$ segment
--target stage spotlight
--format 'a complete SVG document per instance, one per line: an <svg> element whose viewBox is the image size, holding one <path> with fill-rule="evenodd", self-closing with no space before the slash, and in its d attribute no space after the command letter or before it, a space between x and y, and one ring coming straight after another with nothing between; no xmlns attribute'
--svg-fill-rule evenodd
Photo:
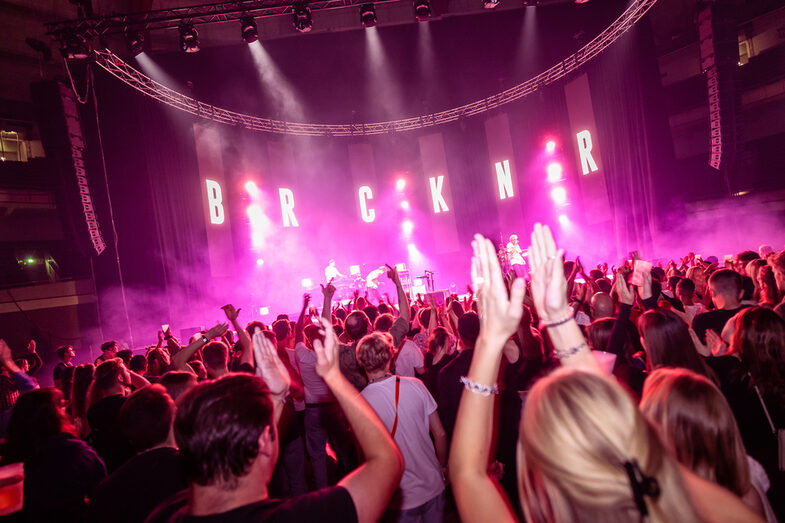
<svg viewBox="0 0 785 523"><path fill-rule="evenodd" d="M245 43L250 44L258 40L258 33L257 26L252 16L243 16L241 19L241 38Z"/></svg>
<svg viewBox="0 0 785 523"><path fill-rule="evenodd" d="M555 187L551 192L551 196L555 204L560 205L565 205L567 200L567 195L565 187Z"/></svg>
<svg viewBox="0 0 785 523"><path fill-rule="evenodd" d="M129 49L133 56L135 57L143 52L143 45L144 39L142 34L138 31L134 30L126 31L126 41Z"/></svg>
<svg viewBox="0 0 785 523"><path fill-rule="evenodd" d="M538 5L539 4L539 0L523 0L523 5L526 7L533 7Z"/></svg>
<svg viewBox="0 0 785 523"><path fill-rule="evenodd" d="M428 0L414 0L414 8L416 19L419 21L427 21L431 16L431 7Z"/></svg>
<svg viewBox="0 0 785 523"><path fill-rule="evenodd" d="M309 32L312 28L312 15L310 7L304 4L299 3L293 5L293 24L296 30L300 32Z"/></svg>
<svg viewBox="0 0 785 523"><path fill-rule="evenodd" d="M496 7L500 4L500 0L483 0L483 7L487 9L492 9Z"/></svg>
<svg viewBox="0 0 785 523"><path fill-rule="evenodd" d="M414 281L414 285L419 287L423 285L423 280L420 278L415 278Z"/></svg>
<svg viewBox="0 0 785 523"><path fill-rule="evenodd" d="M406 220L402 222L402 229L403 233L407 236L409 236L412 234L414 227L414 223L410 220Z"/></svg>
<svg viewBox="0 0 785 523"><path fill-rule="evenodd" d="M180 40L180 47L183 52L190 53L194 53L200 51L198 35L198 31L194 28L192 24L184 23L179 26Z"/></svg>
<svg viewBox="0 0 785 523"><path fill-rule="evenodd" d="M60 35L60 50L64 57L69 60L85 60L91 55L91 43L86 35L73 32L68 32Z"/></svg>
<svg viewBox="0 0 785 523"><path fill-rule="evenodd" d="M396 269L399 273L407 270L406 264L404 263L398 263L394 265ZM410 248L414 247L416 249L413 244L409 244Z"/></svg>
<svg viewBox="0 0 785 523"><path fill-rule="evenodd" d="M360 16L361 22L364 27L368 28L376 26L377 22L377 17L374 5L371 3L360 5Z"/></svg>
<svg viewBox="0 0 785 523"><path fill-rule="evenodd" d="M259 267L263 266L264 264L264 260L262 258L258 258L256 261L256 265Z"/></svg>
<svg viewBox="0 0 785 523"><path fill-rule="evenodd" d="M551 140L549 140L546 144L545 148L547 153L552 154L554 151L555 153L556 145L555 141Z"/></svg>
<svg viewBox="0 0 785 523"><path fill-rule="evenodd" d="M309 288L313 286L312 281L310 278L305 278L301 281L303 288Z"/></svg>
<svg viewBox="0 0 785 523"><path fill-rule="evenodd" d="M350 275L359 275L361 274L361 270L359 265L351 265L349 271L350 271Z"/></svg>
<svg viewBox="0 0 785 523"><path fill-rule="evenodd" d="M406 180L402 178L399 178L396 182L396 190L401 191L405 189L406 184Z"/></svg>
<svg viewBox="0 0 785 523"><path fill-rule="evenodd" d="M547 178L548 182L553 183L557 183L562 180L563 169L561 164L557 162L553 162L548 164L546 169L547 173Z"/></svg>
<svg viewBox="0 0 785 523"><path fill-rule="evenodd" d="M568 216L566 214L562 214L558 216L558 220L561 226L566 228L570 225L570 221Z"/></svg>
<svg viewBox="0 0 785 523"><path fill-rule="evenodd" d="M403 210L407 211L410 209L410 205L408 201L407 200L403 200L400 205Z"/></svg>
<svg viewBox="0 0 785 523"><path fill-rule="evenodd" d="M259 311L261 316L265 316L269 314L269 307L260 307Z"/></svg>
<svg viewBox="0 0 785 523"><path fill-rule="evenodd" d="M258 187L254 181L253 181L248 180L244 185L245 189L249 195L253 197L257 197L260 195L260 191Z"/></svg>

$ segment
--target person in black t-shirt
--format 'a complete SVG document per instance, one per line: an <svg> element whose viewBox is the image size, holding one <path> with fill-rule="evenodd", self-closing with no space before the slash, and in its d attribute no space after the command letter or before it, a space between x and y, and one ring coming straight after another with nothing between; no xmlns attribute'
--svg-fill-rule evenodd
<svg viewBox="0 0 785 523"><path fill-rule="evenodd" d="M709 280L709 287L713 302L716 308L715 310L699 314L693 319L692 326L702 343L706 343L706 330L711 329L720 334L726 322L743 308L741 301L743 295L742 280L738 272L727 269L722 269L712 274Z"/></svg>
<svg viewBox="0 0 785 523"><path fill-rule="evenodd" d="M460 380L463 376L467 375L472 358L474 347L480 332L480 323L479 316L475 313L471 312L464 315L458 320L459 352L457 356L440 371L437 381L439 409L440 416L448 435L448 442L451 439L461 397L464 387Z"/></svg>
<svg viewBox="0 0 785 523"><path fill-rule="evenodd" d="M154 384L139 389L126 399L119 413L119 424L125 436L137 453L124 464L98 485L92 497L88 520L97 523L107 521L118 523L142 523L158 504L186 487L185 476L171 429L175 410L174 403L162 385Z"/></svg>
<svg viewBox="0 0 785 523"><path fill-rule="evenodd" d="M164 502L147 519L148 523L200 521L223 522L302 521L371 522L379 519L403 474L403 460L388 432L373 410L341 373L338 363L338 343L328 321L322 320L324 344L316 339L314 348L318 358L316 370L327 384L355 432L366 462L334 486L285 500L269 499L267 488L278 457L278 436L276 428L289 387L290 378L272 343L259 331L253 337L254 353L258 377L245 374L230 374L218 379L201 383L181 397L174 424L174 431L189 485L188 490Z"/></svg>
<svg viewBox="0 0 785 523"><path fill-rule="evenodd" d="M63 375L67 367L73 366L71 361L75 355L73 347L69 345L58 347L56 354L61 361L55 366L53 373L53 378L55 387L62 390L62 385Z"/></svg>

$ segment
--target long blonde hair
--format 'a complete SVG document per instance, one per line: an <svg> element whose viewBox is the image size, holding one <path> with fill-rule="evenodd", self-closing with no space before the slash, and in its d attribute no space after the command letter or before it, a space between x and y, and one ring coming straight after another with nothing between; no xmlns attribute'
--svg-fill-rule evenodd
<svg viewBox="0 0 785 523"><path fill-rule="evenodd" d="M648 420L659 427L661 435L671 448L679 462L701 477L727 488L739 496L744 496L751 488L749 467L744 446L733 414L723 394L710 380L686 369L662 368L655 371L646 379L641 404L641 411Z"/></svg>
<svg viewBox="0 0 785 523"><path fill-rule="evenodd" d="M688 496L678 464L663 445L654 430L643 417L631 397L616 383L598 374L572 369L560 369L537 383L528 396L521 422L518 448L519 490L526 519L531 522L596 521L624 522L645 520L655 522L679 520L683 522L700 521ZM655 479L660 491L658 495L648 495L641 497L649 519L644 518L637 504L626 468L636 461L642 475Z"/></svg>

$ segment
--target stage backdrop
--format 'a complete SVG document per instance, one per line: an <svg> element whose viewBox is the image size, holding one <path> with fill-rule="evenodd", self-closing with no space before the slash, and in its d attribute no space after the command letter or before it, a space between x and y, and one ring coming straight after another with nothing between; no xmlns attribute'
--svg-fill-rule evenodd
<svg viewBox="0 0 785 523"><path fill-rule="evenodd" d="M195 327L222 318L218 307L231 300L244 308L243 319L259 318L261 307L273 313L297 311L303 292L313 292L318 304L325 266L331 258L345 275L358 265L362 275L384 263L405 263L413 279L433 270L436 287L464 291L469 275L469 241L477 231L505 244L510 234L518 234L525 246L534 221L550 223L571 257L580 253L587 262L618 259L633 249L651 251L656 214L657 178L672 156L665 118L654 94L656 65L646 19L580 73L499 110L423 131L354 138L277 136L202 122L146 99L104 73L97 73L99 108L119 245L134 330L155 328L164 322ZM174 84L193 86L197 97L238 110L273 116L294 109L308 121L343 121L408 116L460 104L514 84L576 49L581 43L572 38L578 28L593 36L621 11L607 5L581 22L559 23L559 10L523 10L379 29L375 46L362 31L319 35L265 43L279 79L287 78L286 98L263 82L246 47L203 50L197 57L158 57ZM107 298L116 285L107 275L97 275ZM108 297L101 310L111 311L118 303ZM386 61L379 63L380 44Z"/></svg>

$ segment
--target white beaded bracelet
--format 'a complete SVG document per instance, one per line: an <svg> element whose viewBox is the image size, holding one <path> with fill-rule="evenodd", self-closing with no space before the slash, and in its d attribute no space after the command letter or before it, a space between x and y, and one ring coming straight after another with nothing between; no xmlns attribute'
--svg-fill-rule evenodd
<svg viewBox="0 0 785 523"><path fill-rule="evenodd" d="M493 394L498 394L499 391L497 383L492 386L488 386L479 384L471 381L468 377L464 376L459 379L464 385L465 389L472 393L487 397Z"/></svg>
<svg viewBox="0 0 785 523"><path fill-rule="evenodd" d="M579 352L584 348L589 349L588 345L585 342L575 347L564 350L556 350L555 353L556 356L559 360L567 358L574 355Z"/></svg>

